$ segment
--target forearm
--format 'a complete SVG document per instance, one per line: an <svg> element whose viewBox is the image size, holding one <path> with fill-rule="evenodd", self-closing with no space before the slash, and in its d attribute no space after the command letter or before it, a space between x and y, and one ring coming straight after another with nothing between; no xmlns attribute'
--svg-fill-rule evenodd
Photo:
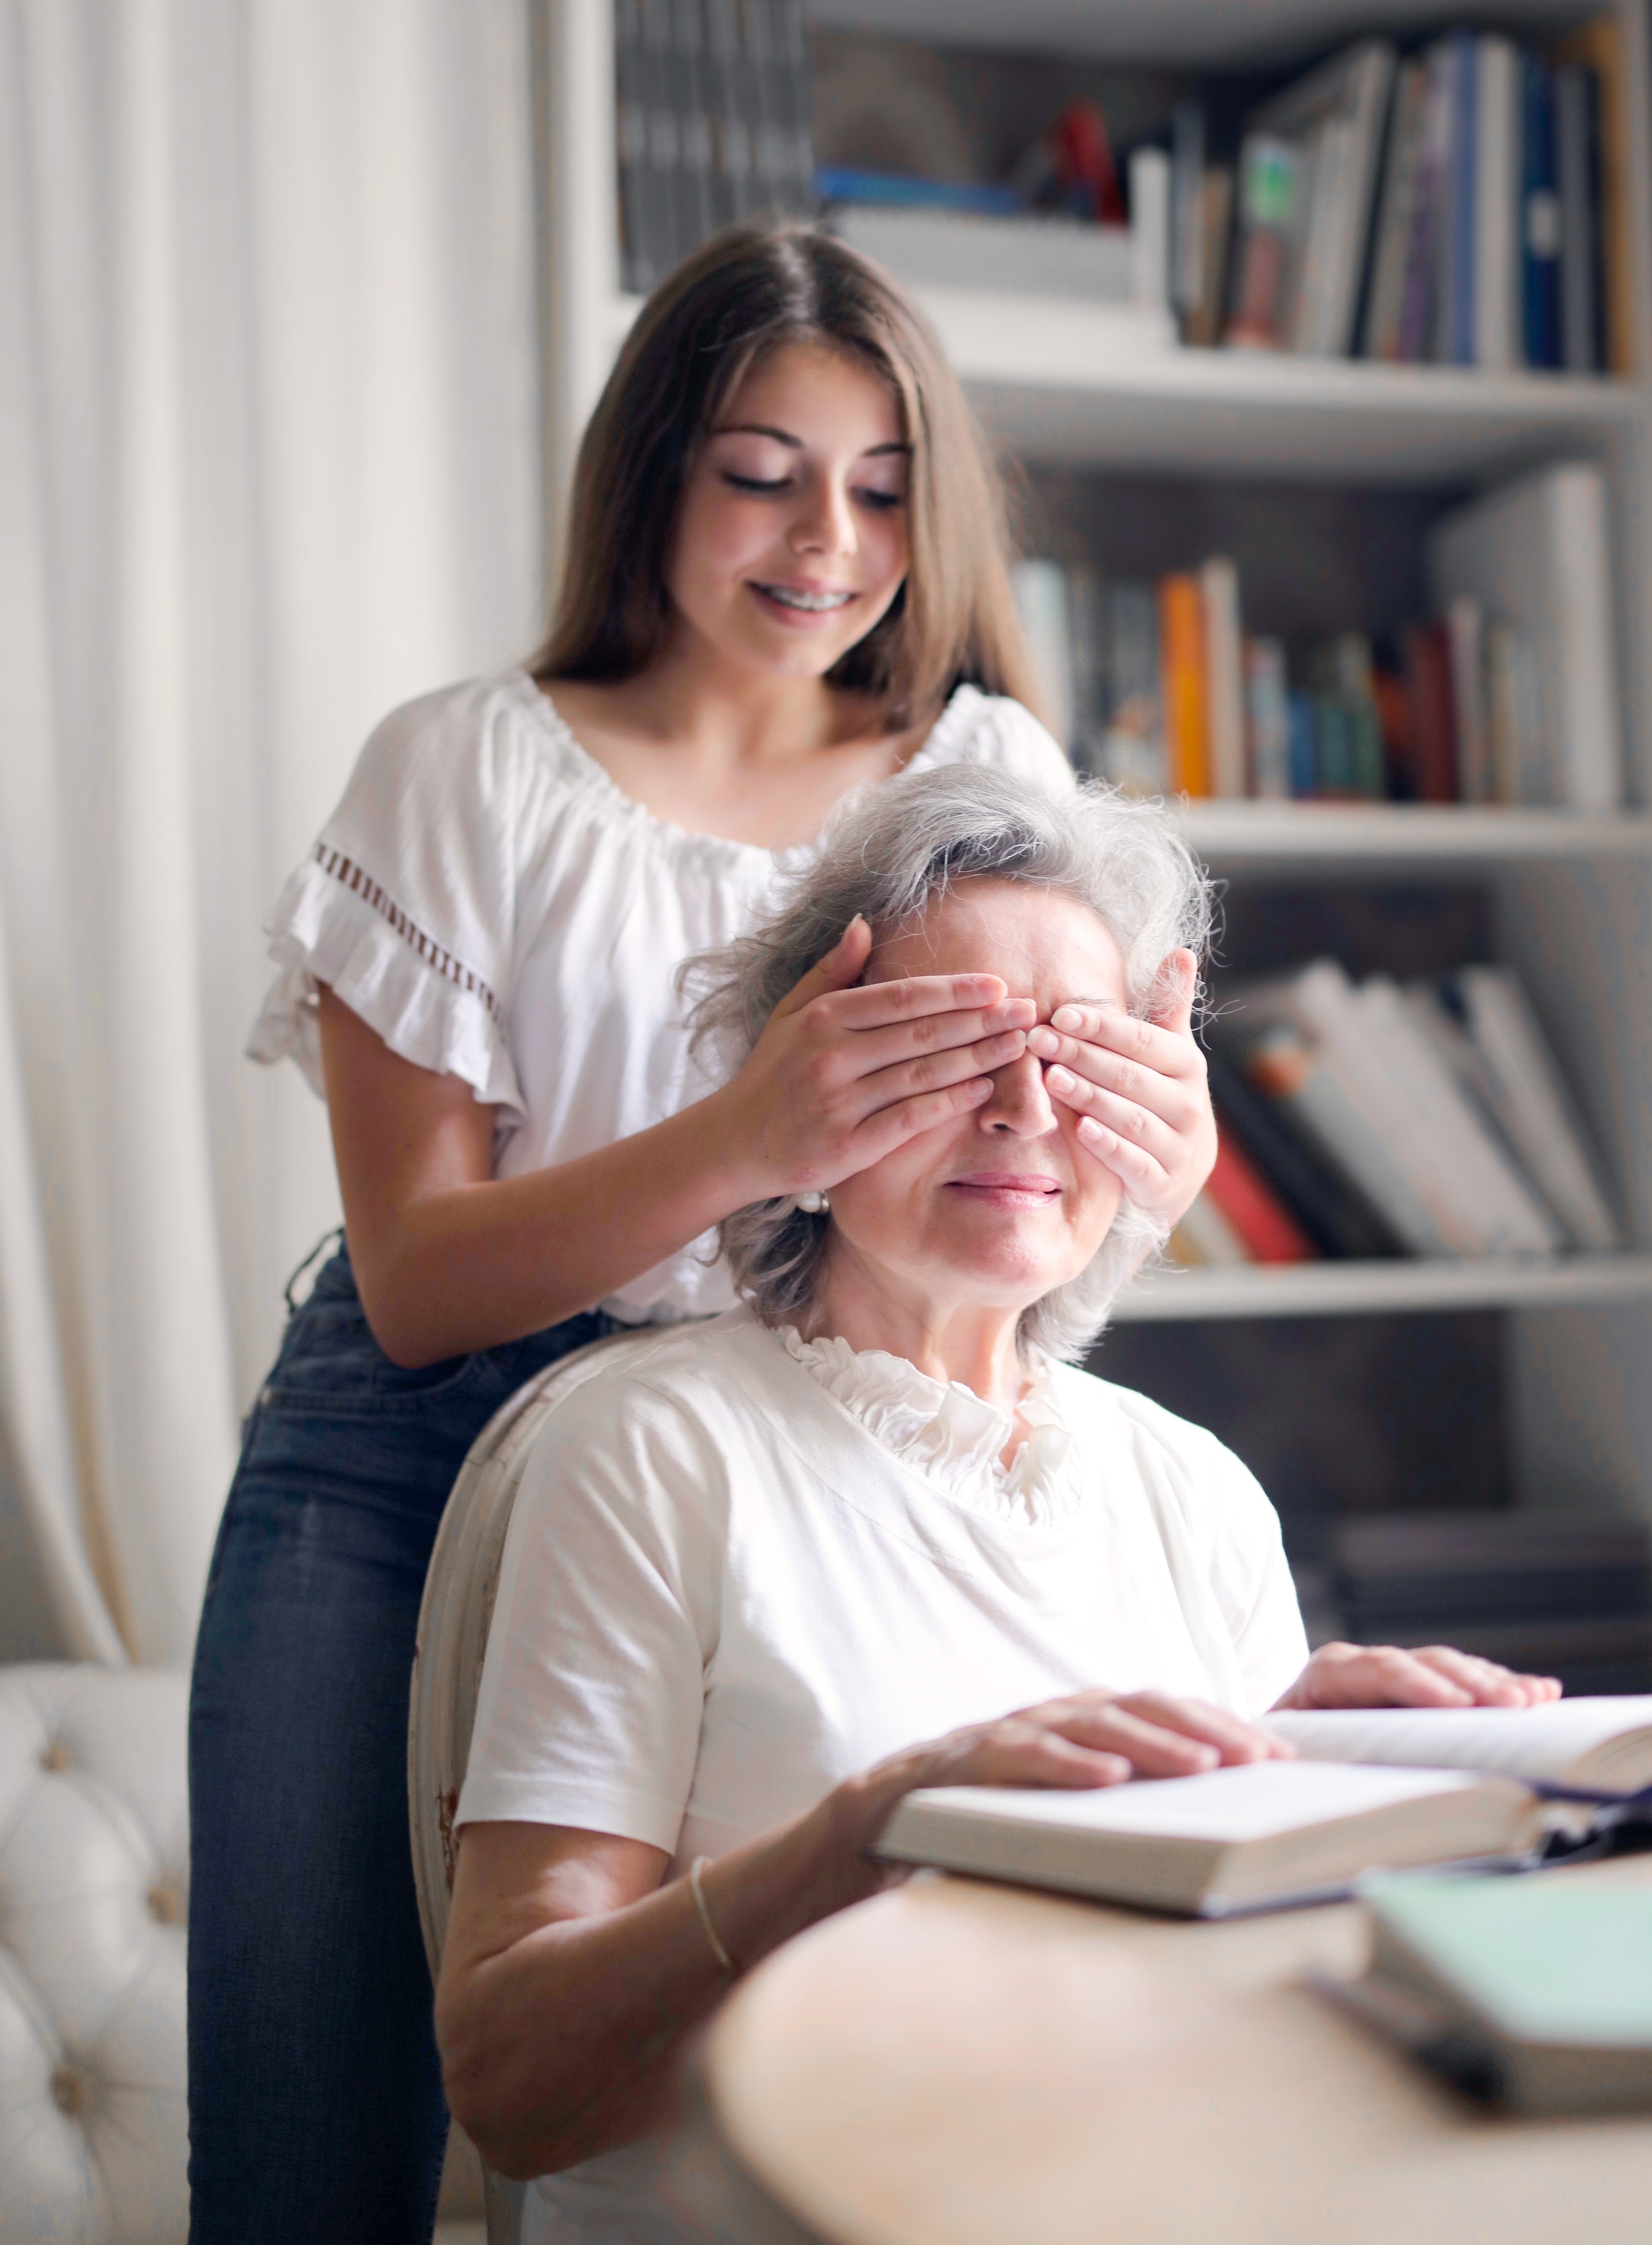
<svg viewBox="0 0 1652 2245"><path fill-rule="evenodd" d="M509 1179L471 1181L424 1190L374 1223L351 1224L351 1248L364 1306L379 1342L396 1362L412 1367L518 1339L590 1308L642 1272L676 1253L752 1197L749 1182L735 1159L714 1097L632 1137L553 1167Z"/></svg>
<svg viewBox="0 0 1652 2245"><path fill-rule="evenodd" d="M444 1967L437 2003L437 2028L450 2106L491 2165L521 2177L558 2171L647 2134L660 2125L681 2045L728 1988L685 1878L615 1910L542 1925L487 1957ZM742 1970L809 1924L875 1890L883 1875L864 1859L865 1837L888 1808L843 1787L806 1816L708 1865L702 1888L721 1941Z"/></svg>

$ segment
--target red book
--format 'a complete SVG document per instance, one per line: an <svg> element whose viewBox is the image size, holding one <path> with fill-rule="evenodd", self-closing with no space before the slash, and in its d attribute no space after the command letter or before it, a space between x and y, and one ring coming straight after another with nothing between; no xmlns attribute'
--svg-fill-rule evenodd
<svg viewBox="0 0 1652 2245"><path fill-rule="evenodd" d="M1317 1250L1289 1211L1233 1140L1219 1135L1215 1164L1204 1189L1257 1264L1281 1264L1316 1258Z"/></svg>
<svg viewBox="0 0 1652 2245"><path fill-rule="evenodd" d="M1413 628L1405 635L1404 655L1411 714L1410 741L1412 765L1410 776L1418 801L1452 804L1460 799L1450 635L1444 622Z"/></svg>

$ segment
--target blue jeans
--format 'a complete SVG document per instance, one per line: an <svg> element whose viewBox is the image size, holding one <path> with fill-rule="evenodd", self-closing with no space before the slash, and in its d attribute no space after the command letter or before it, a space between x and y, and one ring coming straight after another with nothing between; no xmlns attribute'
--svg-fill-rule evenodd
<svg viewBox="0 0 1652 2245"><path fill-rule="evenodd" d="M412 1879L406 1786L407 1703L417 1618L432 1542L450 1491L473 1439L511 1394L548 1362L614 1328L603 1312L590 1312L519 1342L408 1373L393 1365L372 1339L342 1245L288 1326L277 1362L251 1415L213 1556L195 1657L189 1740L193 1864L188 1971L192 2245L420 2245L432 2228L447 2118L432 2028L432 1997Z"/></svg>

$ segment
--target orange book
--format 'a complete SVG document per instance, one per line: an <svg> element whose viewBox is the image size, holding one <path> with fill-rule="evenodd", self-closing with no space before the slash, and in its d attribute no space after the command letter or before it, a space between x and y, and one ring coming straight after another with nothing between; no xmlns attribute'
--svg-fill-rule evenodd
<svg viewBox="0 0 1652 2245"><path fill-rule="evenodd" d="M1620 24L1615 11L1601 14L1575 28L1561 41L1554 53L1560 64L1584 64L1594 71L1600 85L1600 121L1601 260L1605 278L1605 319L1608 364L1613 375L1632 376L1640 372L1629 193L1630 90L1624 68Z"/></svg>
<svg viewBox="0 0 1652 2245"><path fill-rule="evenodd" d="M1281 1264L1317 1258L1317 1250L1295 1217L1230 1137L1220 1136L1215 1167L1204 1190L1256 1263Z"/></svg>
<svg viewBox="0 0 1652 2245"><path fill-rule="evenodd" d="M1170 792L1193 797L1209 797L1213 792L1209 736L1209 694L1203 597L1200 579L1195 574L1175 574L1163 579L1159 590L1166 749Z"/></svg>

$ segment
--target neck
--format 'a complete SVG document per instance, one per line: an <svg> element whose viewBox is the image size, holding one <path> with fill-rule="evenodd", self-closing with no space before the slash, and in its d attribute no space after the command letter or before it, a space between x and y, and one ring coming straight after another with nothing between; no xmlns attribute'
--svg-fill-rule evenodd
<svg viewBox="0 0 1652 2245"><path fill-rule="evenodd" d="M815 675L775 675L729 661L680 621L647 669L630 683L633 708L647 729L727 767L795 761L833 744L843 735L850 704Z"/></svg>
<svg viewBox="0 0 1652 2245"><path fill-rule="evenodd" d="M985 1401L1013 1414L1026 1383L1026 1372L1016 1348L1016 1331L1023 1306L982 1305L978 1299L941 1296L881 1272L874 1275L837 1240L829 1252L826 1276L808 1324L809 1337L837 1336L856 1351L879 1350L907 1360L926 1374L942 1383L958 1382Z"/></svg>

